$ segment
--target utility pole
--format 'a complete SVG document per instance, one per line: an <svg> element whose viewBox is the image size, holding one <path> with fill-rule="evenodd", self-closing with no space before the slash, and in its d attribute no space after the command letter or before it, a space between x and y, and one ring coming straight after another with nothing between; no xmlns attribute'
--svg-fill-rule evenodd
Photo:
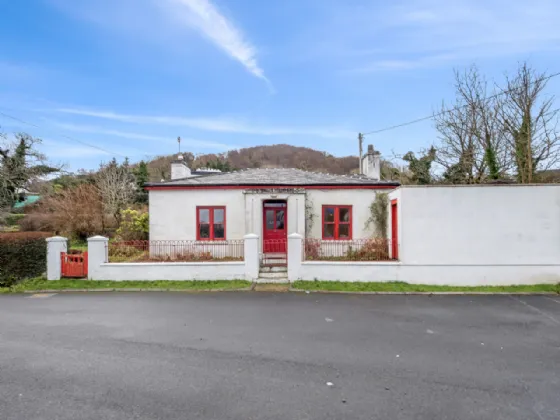
<svg viewBox="0 0 560 420"><path fill-rule="evenodd" d="M177 139L178 145L179 155L181 152L181 138L179 137Z"/></svg>
<svg viewBox="0 0 560 420"><path fill-rule="evenodd" d="M362 174L362 164L363 146L363 137L364 137L362 133L358 133L359 147L359 174Z"/></svg>

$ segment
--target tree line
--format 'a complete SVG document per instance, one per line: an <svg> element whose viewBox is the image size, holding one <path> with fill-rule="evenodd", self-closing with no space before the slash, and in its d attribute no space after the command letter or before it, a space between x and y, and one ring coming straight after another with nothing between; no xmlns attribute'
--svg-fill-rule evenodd
<svg viewBox="0 0 560 420"><path fill-rule="evenodd" d="M437 141L418 155L410 151L401 158L408 164L407 170L410 183L425 184L441 183L454 184L473 184L503 181L522 183L544 182L547 171L557 167L560 156L558 129L558 109L554 106L555 96L548 94L546 89L552 75L534 70L528 63L520 63L515 73L511 76L506 75L501 83L490 83L475 65L463 72L455 71L455 101L451 104L442 103L441 108L433 114L434 125L438 134Z"/></svg>

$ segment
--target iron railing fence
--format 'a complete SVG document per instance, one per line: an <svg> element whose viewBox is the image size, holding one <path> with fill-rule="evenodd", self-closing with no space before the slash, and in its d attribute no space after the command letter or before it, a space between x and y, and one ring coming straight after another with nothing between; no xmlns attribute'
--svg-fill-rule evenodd
<svg viewBox="0 0 560 420"><path fill-rule="evenodd" d="M184 240L142 240L140 241L127 241L109 242L108 248L109 262L193 262L216 261L243 261L244 257L244 240L238 240L208 241Z"/></svg>
<svg viewBox="0 0 560 420"><path fill-rule="evenodd" d="M319 239L305 238L302 249L303 253L303 260L314 261L312 260L323 261L392 261L397 260L398 250L398 244L389 239L378 238L343 240L323 240Z"/></svg>

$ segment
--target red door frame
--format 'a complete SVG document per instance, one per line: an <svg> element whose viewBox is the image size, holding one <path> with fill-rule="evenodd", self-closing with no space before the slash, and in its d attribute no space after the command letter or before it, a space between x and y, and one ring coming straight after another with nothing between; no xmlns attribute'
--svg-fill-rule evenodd
<svg viewBox="0 0 560 420"><path fill-rule="evenodd" d="M399 256L398 247L398 204L396 199L391 200L391 237L392 255L392 259L398 260Z"/></svg>
<svg viewBox="0 0 560 420"><path fill-rule="evenodd" d="M287 200L268 200L263 202L263 222L262 227L263 235L263 253L287 253L287 238L288 216L288 211ZM274 211L274 229L267 229L267 223L266 216L267 210ZM279 211L284 211L284 229L277 229L278 220L277 215ZM284 206L279 206L280 204L284 204Z"/></svg>

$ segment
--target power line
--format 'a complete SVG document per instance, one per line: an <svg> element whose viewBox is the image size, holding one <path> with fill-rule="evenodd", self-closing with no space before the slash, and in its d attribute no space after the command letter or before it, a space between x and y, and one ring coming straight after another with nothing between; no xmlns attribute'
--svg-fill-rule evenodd
<svg viewBox="0 0 560 420"><path fill-rule="evenodd" d="M451 108L431 115L388 127L368 132L361 133L363 136L381 133L406 126L411 125L437 117L451 112L460 110L469 106L470 105L463 105L457 107ZM517 89L516 87L511 89L503 90L500 92L482 99L485 102L505 94L513 91ZM560 75L560 72L558 72L542 78L533 82L532 84L542 81L548 80L552 78Z"/></svg>
<svg viewBox="0 0 560 420"><path fill-rule="evenodd" d="M68 139L68 140L79 143L85 146L102 151L109 154L115 155L121 157L126 158L126 156L91 144L69 136L61 134L57 134L57 136ZM0 115L30 126L32 126L41 130L45 130L45 129L33 123L28 122L21 119L5 113L0 110Z"/></svg>

